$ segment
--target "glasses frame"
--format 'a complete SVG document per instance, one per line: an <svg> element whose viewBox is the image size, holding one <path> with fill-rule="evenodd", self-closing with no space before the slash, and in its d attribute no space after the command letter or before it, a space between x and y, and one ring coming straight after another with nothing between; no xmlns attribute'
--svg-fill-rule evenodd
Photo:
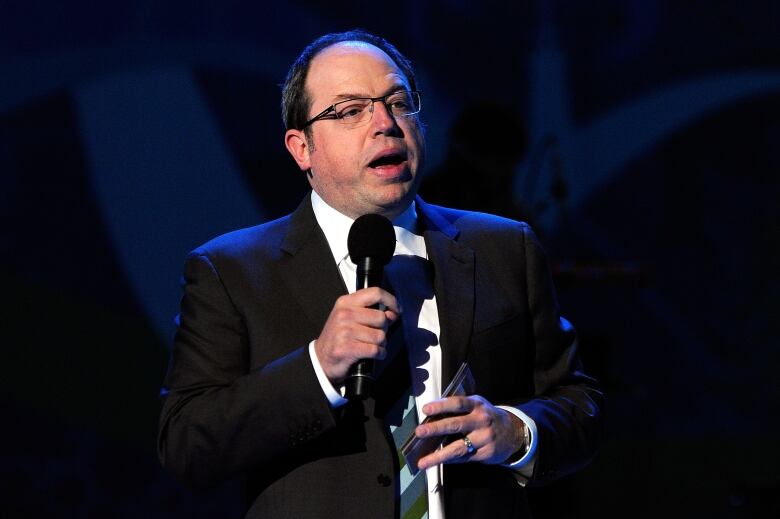
<svg viewBox="0 0 780 519"><path fill-rule="evenodd" d="M367 121L368 123L373 115L373 110L374 103L381 101L391 116L395 117L392 111L387 105L387 99L392 96L404 91L404 89L400 89L379 97L356 97L343 100L331 105L315 116L304 123L300 129L301 130L320 120L342 120L336 113L336 106L343 103L359 100L371 101L371 106L370 113L372 114ZM417 106L415 111L404 115L405 117L418 114L421 110L421 92L416 90L409 90L407 93L417 98Z"/></svg>

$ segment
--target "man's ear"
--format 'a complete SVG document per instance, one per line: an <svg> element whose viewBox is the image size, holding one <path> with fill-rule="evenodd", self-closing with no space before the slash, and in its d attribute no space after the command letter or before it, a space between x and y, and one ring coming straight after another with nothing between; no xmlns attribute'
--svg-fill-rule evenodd
<svg viewBox="0 0 780 519"><path fill-rule="evenodd" d="M295 129L288 129L285 134L285 146L302 171L306 171L311 168L310 159L310 151L304 131Z"/></svg>

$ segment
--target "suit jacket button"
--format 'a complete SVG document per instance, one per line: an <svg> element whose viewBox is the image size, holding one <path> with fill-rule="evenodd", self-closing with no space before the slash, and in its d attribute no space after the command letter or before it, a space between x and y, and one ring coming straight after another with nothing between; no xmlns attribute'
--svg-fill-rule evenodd
<svg viewBox="0 0 780 519"><path fill-rule="evenodd" d="M388 475L384 474L379 474L377 477L377 481L380 486L386 487L390 486L392 482L392 480Z"/></svg>

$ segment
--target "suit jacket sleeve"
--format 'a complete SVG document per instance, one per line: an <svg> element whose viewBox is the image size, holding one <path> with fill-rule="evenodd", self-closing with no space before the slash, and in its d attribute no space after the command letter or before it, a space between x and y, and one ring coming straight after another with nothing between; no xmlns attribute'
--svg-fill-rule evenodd
<svg viewBox="0 0 780 519"><path fill-rule="evenodd" d="M545 254L530 227L525 226L524 241L526 268L526 282L528 306L532 320L534 347L533 381L535 397L517 406L535 421L539 437L537 454L532 483L542 483L566 475L582 467L594 456L601 437L603 396L595 380L584 373L577 350L578 345L573 327L560 314Z"/></svg>
<svg viewBox="0 0 780 519"><path fill-rule="evenodd" d="M163 465L179 478L192 485L207 485L257 466L272 463L335 425L335 418L317 381L305 344L268 344L267 351L285 353L255 369L251 369L249 337L245 312L240 310L210 257L203 251L188 255L184 271L184 291L170 365L162 393L164 399L158 438L158 453Z"/></svg>

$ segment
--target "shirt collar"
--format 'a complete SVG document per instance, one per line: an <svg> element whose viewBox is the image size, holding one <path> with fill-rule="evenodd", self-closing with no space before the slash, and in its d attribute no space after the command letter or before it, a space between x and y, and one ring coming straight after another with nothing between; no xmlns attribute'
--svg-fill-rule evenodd
<svg viewBox="0 0 780 519"><path fill-rule="evenodd" d="M313 189L311 195L312 208L317 222L324 232L336 264L348 257L347 238L352 224L354 220L338 211L325 202ZM417 217L415 201L412 201L408 208L392 221L396 237L396 243L395 254L409 254L427 258L427 253L423 236L417 235Z"/></svg>

